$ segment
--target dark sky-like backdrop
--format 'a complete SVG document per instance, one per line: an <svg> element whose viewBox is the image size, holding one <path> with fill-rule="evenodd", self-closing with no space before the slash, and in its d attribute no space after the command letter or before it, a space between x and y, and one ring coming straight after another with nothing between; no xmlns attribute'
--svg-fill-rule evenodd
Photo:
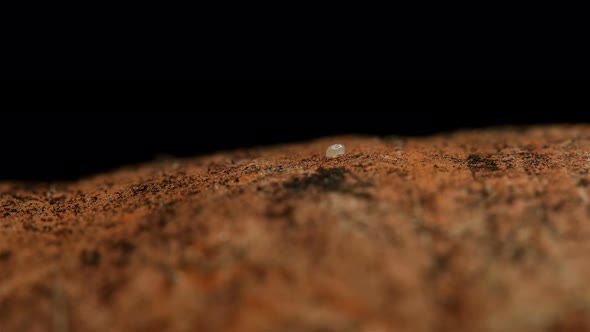
<svg viewBox="0 0 590 332"><path fill-rule="evenodd" d="M532 117L530 113L519 113L507 110L476 109L467 113L451 110L447 104L444 109L425 111L401 107L391 107L387 110L363 110L343 112L328 112L297 110L266 112L245 111L241 112L218 111L168 112L107 113L101 112L59 113L55 112L35 113L28 112L6 113L2 116L3 129L0 133L2 144L0 172L0 179L56 181L64 179L69 180L126 165L150 160L163 155L184 157L209 153L214 151L305 140L323 136L354 133L373 135L426 135L466 128L480 128L488 126L562 122L576 123L586 121L584 114L571 112L538 113Z"/></svg>

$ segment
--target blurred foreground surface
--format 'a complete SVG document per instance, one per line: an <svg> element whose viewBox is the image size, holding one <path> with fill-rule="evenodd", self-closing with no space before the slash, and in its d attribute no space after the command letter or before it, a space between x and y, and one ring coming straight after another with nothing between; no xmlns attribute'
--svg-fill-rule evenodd
<svg viewBox="0 0 590 332"><path fill-rule="evenodd" d="M0 182L0 331L448 331L590 331L590 126L546 126L540 127L470 131L420 138L337 137L295 144L226 152L192 159L174 159L125 168L74 182L43 184ZM324 150L333 143L345 143L347 154L334 160L324 160Z"/></svg>

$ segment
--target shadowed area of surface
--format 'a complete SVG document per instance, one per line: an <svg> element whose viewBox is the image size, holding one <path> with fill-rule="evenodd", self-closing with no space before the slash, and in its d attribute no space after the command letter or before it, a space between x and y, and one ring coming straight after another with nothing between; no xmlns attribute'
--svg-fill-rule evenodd
<svg viewBox="0 0 590 332"><path fill-rule="evenodd" d="M238 150L191 159L173 159L122 169L73 182L43 184L0 182L0 331L489 331L590 331L590 126L547 126L466 131L420 138L386 138L343 136L287 145ZM325 149L333 143L344 143L348 152L340 158L325 160Z"/></svg>

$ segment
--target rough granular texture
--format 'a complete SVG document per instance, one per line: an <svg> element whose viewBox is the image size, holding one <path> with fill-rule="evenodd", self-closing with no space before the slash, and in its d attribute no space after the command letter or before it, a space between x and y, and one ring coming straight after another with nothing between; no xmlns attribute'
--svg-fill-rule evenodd
<svg viewBox="0 0 590 332"><path fill-rule="evenodd" d="M590 331L590 126L576 125L467 131L422 138L337 137L296 144L221 153L199 158L161 161L123 169L74 182L46 184L0 182L0 331L301 331L489 331L493 332ZM348 154L328 161L324 157L325 148L337 141L346 145Z"/></svg>

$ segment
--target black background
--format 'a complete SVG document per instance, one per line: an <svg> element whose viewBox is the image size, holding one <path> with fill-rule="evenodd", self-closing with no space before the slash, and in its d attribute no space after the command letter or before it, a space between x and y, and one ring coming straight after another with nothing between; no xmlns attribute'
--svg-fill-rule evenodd
<svg viewBox="0 0 590 332"><path fill-rule="evenodd" d="M249 102L234 104L231 110L214 106L178 111L107 112L101 111L69 112L6 112L1 115L2 162L0 168L0 178L26 181L41 180L47 181L70 180L115 168L119 166L151 160L159 156L192 156L221 150L304 140L322 136L353 133L376 135L426 135L466 128L480 128L489 126L546 123L579 123L590 119L584 113L572 111L574 105L569 105L569 110L542 112L538 110L521 111L495 103L488 106L463 102L459 108L456 102L438 100L427 105L411 103L380 106L376 103L360 103L343 110L305 109L302 104L292 108L272 103L262 110L254 110L257 104ZM241 104L244 111L234 110ZM344 103L338 103L336 108L344 107Z"/></svg>

